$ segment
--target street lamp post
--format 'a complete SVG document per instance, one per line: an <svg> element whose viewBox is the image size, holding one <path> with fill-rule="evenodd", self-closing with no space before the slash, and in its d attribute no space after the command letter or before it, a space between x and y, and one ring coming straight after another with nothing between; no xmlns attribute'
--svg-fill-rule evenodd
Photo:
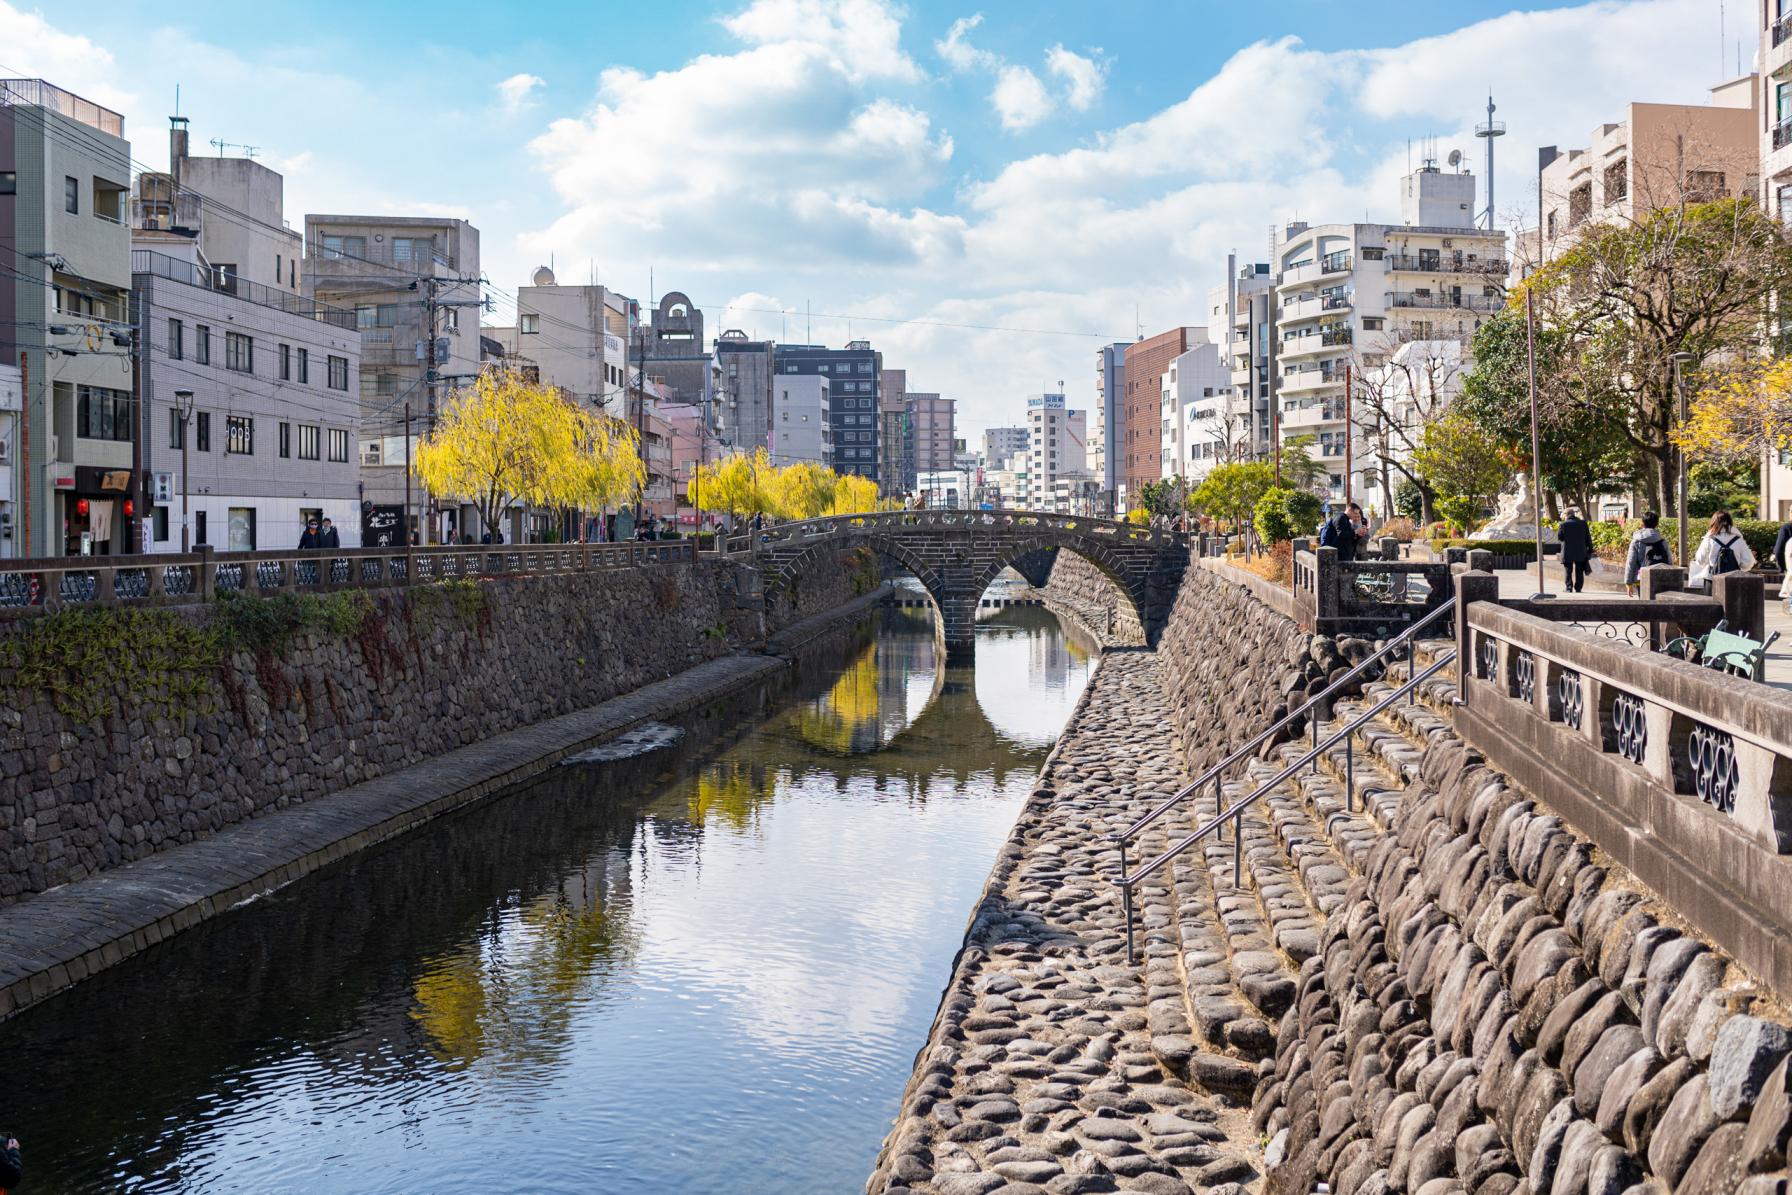
<svg viewBox="0 0 1792 1195"><path fill-rule="evenodd" d="M1684 569L1688 564L1688 468L1685 447L1678 447L1676 451L1677 477L1677 503L1676 507L1678 548L1677 564ZM1676 394L1678 424L1683 430L1688 418L1687 401L1682 367L1696 361L1695 355L1689 352L1679 352L1672 355L1673 381Z"/></svg>
<svg viewBox="0 0 1792 1195"><path fill-rule="evenodd" d="M189 506L190 492L190 471L189 467L191 426L195 403L195 392L190 389L176 389L174 393L176 411L181 421L182 466L181 470L182 498L181 549L183 554L191 551Z"/></svg>

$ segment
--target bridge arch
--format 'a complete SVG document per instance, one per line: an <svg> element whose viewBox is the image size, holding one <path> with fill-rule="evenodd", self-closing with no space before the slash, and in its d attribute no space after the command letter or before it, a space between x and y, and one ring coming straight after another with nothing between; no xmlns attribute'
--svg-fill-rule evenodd
<svg viewBox="0 0 1792 1195"><path fill-rule="evenodd" d="M1151 644L1155 642L1187 564L1187 547L1179 537L1164 531L1104 520L1024 511L897 511L833 517L786 524L769 529L753 547L760 553L767 590L792 587L828 553L859 545L869 547L914 573L937 609L939 627L949 656L966 656L974 649L975 613L983 592L1003 568L1048 549L1071 552L1088 561L1117 586Z"/></svg>

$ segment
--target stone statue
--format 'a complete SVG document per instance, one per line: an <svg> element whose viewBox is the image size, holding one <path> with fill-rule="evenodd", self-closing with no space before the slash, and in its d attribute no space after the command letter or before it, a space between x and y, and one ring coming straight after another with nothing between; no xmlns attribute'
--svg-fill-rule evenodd
<svg viewBox="0 0 1792 1195"><path fill-rule="evenodd" d="M1515 492L1500 494L1495 517L1468 538L1475 540L1514 539L1532 539L1536 536L1537 516L1537 504L1531 492L1529 473L1520 473ZM1556 543L1554 530L1544 526L1542 533L1543 543Z"/></svg>

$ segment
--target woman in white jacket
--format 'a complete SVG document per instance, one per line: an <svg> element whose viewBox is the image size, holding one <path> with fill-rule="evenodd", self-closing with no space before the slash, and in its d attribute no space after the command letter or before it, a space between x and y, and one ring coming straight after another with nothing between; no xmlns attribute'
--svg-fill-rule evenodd
<svg viewBox="0 0 1792 1195"><path fill-rule="evenodd" d="M1708 587L1712 578L1726 572L1747 570L1753 566L1755 559L1744 538L1735 530L1730 513L1720 510L1712 516L1707 532L1702 539L1694 556L1688 580L1692 586Z"/></svg>

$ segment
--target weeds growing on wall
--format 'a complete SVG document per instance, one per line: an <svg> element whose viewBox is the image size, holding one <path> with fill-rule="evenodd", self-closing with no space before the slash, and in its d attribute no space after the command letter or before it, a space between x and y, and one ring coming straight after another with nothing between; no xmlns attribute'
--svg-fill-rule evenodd
<svg viewBox="0 0 1792 1195"><path fill-rule="evenodd" d="M848 575L853 594L857 596L870 592L882 581L875 553L868 547L861 546L840 552L838 559L842 568Z"/></svg>
<svg viewBox="0 0 1792 1195"><path fill-rule="evenodd" d="M215 598L213 628L220 646L227 652L241 650L260 657L276 656L300 632L316 630L347 638L356 634L373 610L373 600L365 590L348 590L320 595L284 593L256 596L226 591Z"/></svg>
<svg viewBox="0 0 1792 1195"><path fill-rule="evenodd" d="M415 617L431 627L439 620L451 615L465 625L470 626L482 623L489 613L489 598L485 588L476 581L465 579L448 579L425 585L412 587L409 592Z"/></svg>
<svg viewBox="0 0 1792 1195"><path fill-rule="evenodd" d="M56 709L74 723L92 723L127 708L159 717L208 712L213 700L211 681L224 652L214 628L201 628L170 610L106 608L57 611L22 623L0 638L0 672L5 684L25 696L47 693Z"/></svg>

